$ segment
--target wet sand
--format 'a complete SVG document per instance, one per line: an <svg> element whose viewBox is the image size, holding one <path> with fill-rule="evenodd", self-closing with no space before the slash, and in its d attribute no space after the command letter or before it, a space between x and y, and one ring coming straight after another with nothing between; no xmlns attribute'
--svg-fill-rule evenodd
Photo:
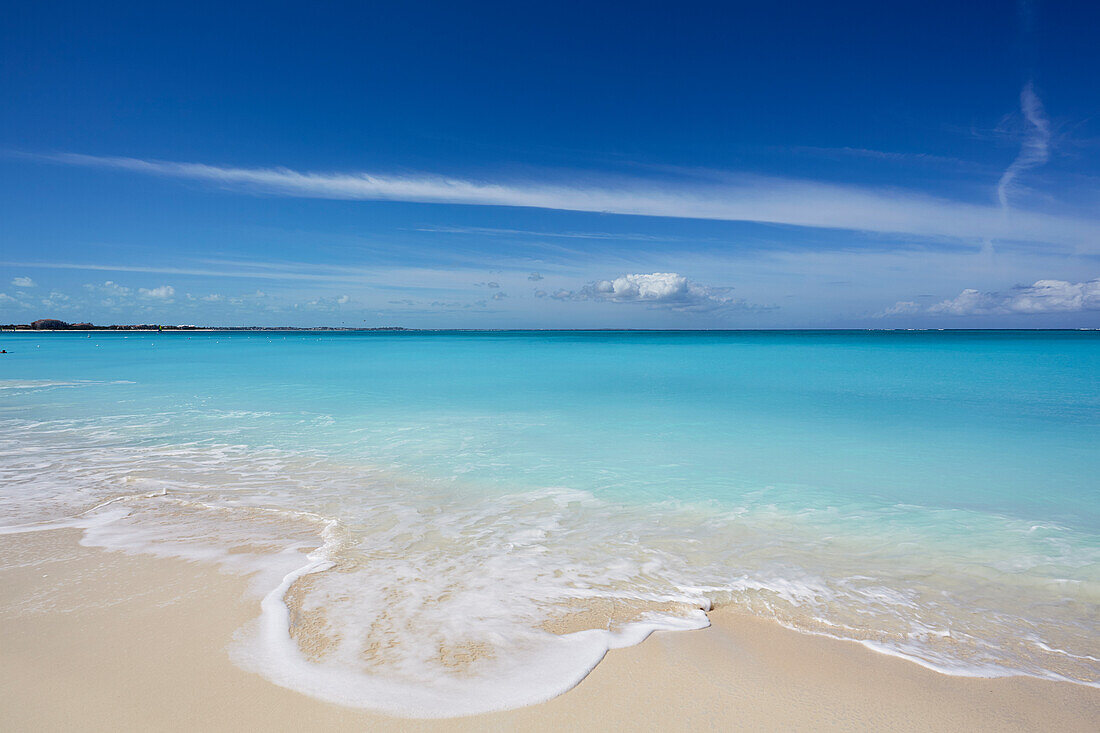
<svg viewBox="0 0 1100 733"><path fill-rule="evenodd" d="M128 555L79 546L77 531L60 530L0 538L0 731L228 730L503 730L736 728L742 730L1030 730L1089 731L1100 729L1100 689L1022 677L987 680L942 675L906 661L875 653L857 644L796 633L765 620L717 610L711 614L712 627L701 631L656 633L639 646L613 651L578 687L552 701L518 710L458 719L427 721L397 719L332 705L274 685L231 664L226 648L236 632L258 614L258 597L246 592L247 580L196 563Z"/></svg>

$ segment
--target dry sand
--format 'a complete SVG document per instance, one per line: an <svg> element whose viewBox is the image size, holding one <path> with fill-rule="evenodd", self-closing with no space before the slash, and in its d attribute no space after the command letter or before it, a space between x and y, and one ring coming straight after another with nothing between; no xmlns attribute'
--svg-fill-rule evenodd
<svg viewBox="0 0 1100 733"><path fill-rule="evenodd" d="M944 676L906 661L874 653L857 644L795 633L764 620L715 611L712 627L703 631L658 633L639 646L612 652L577 688L547 703L514 711L443 721L400 720L328 704L282 688L232 665L225 650L235 631L258 614L258 601L244 592L246 581L194 563L134 556L80 547L75 530L0 537L0 655L0 731L235 730L634 730L720 727L745 730L1017 730L1100 731L1100 689L1024 678L987 680Z"/></svg>

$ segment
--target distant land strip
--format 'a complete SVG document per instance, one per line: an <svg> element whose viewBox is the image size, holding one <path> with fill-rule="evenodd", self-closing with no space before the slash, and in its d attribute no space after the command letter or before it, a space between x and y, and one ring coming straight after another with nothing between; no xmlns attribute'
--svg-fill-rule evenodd
<svg viewBox="0 0 1100 733"><path fill-rule="evenodd" d="M410 329L394 326L353 328L355 327L299 327L221 326L173 325L153 324L97 325L90 323L70 323L55 319L40 319L27 324L0 324L0 330L9 331L177 331L359 331L405 331Z"/></svg>

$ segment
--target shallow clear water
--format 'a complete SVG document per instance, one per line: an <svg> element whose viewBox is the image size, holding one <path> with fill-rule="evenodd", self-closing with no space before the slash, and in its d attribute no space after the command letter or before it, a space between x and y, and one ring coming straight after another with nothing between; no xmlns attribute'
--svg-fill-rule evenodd
<svg viewBox="0 0 1100 733"><path fill-rule="evenodd" d="M988 675L1022 673L1099 684L1100 655L1100 335L1092 332L645 332L223 333L0 334L0 458L6 532L81 525L87 544L199 558L254 575L265 613L233 646L236 661L280 683L331 700L412 715L450 715L525 704L568 690L613 646L634 642L651 629L705 625L702 609L724 603L776 618L792 627L855 639L946 672Z"/></svg>

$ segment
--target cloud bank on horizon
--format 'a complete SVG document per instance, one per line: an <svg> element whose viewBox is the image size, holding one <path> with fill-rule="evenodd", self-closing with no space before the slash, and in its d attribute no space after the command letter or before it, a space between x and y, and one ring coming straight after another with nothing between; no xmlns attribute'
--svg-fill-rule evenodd
<svg viewBox="0 0 1100 733"><path fill-rule="evenodd" d="M1068 313L1100 310L1100 278L1091 281L1075 283L1057 280L1040 280L1029 286L1018 286L1007 292L984 292L974 289L967 289L954 298L942 302L930 307L929 312L935 314L964 315L1017 313L1021 314Z"/></svg>
<svg viewBox="0 0 1100 733"><path fill-rule="evenodd" d="M1026 315L1095 312L1100 310L1100 277L1091 281L1074 283L1060 280L1041 280L1029 285L1018 285L1004 292L985 292L972 288L965 289L956 296L923 308L915 301L899 301L874 316L880 318L928 313L935 316Z"/></svg>

